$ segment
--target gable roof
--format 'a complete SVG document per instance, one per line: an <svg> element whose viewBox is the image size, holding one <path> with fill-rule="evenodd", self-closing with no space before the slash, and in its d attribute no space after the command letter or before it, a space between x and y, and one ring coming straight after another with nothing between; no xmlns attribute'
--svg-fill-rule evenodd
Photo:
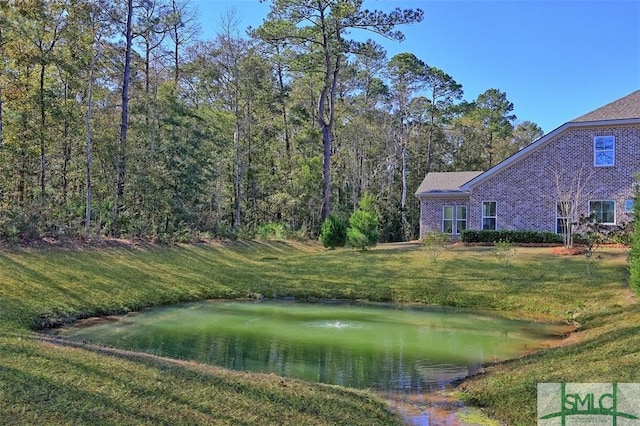
<svg viewBox="0 0 640 426"><path fill-rule="evenodd" d="M617 120L635 118L640 118L640 89L626 96L601 107L577 118L570 122L580 122L603 121Z"/></svg>
<svg viewBox="0 0 640 426"><path fill-rule="evenodd" d="M460 187L484 172L480 171L466 171L464 172L431 172L426 175L415 194L417 196L431 196L454 195L458 195L466 193Z"/></svg>
<svg viewBox="0 0 640 426"><path fill-rule="evenodd" d="M640 125L640 89L626 96L588 113L562 125L529 145L461 186L461 190L469 192L474 185L486 179L495 173L507 167L540 147L545 145L566 131L577 128L597 126L629 124Z"/></svg>

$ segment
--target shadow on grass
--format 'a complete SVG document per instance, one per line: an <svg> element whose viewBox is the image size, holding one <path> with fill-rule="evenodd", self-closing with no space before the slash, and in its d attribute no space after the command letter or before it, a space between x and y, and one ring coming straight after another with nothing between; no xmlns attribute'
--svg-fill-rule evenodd
<svg viewBox="0 0 640 426"><path fill-rule="evenodd" d="M322 424L400 424L398 417L390 412L381 401L372 401L371 395L359 392L321 384L311 384L296 380L282 379L272 375L241 373L196 363L165 358L147 354L41 336L40 341L47 345L53 345L54 350L40 355L37 359L39 363L60 365L62 360L67 364L66 380L73 380L74 376L89 378L91 382L100 383L101 388L115 387L110 394L125 406L157 408L152 416L147 416L147 409L123 411L129 423L138 421L148 422L147 417L155 424L164 423L173 417L168 412L176 413L180 423L200 424L204 421L237 424L303 424L311 422ZM47 390L65 392L70 399L76 396L69 394L65 384L52 383L45 386ZM98 396L95 405L109 412L119 406L110 406ZM118 363L126 363L126 368L115 371L108 371ZM136 374L140 382L126 381L127 374ZM84 395L84 400L91 404L94 395ZM158 400L164 400L163 408L157 413ZM155 401L150 406L144 402L148 399ZM64 351L73 351L75 355L66 355ZM183 390L182 383L188 384L188 388ZM17 374L11 370L10 375ZM155 416L162 420L157 422Z"/></svg>

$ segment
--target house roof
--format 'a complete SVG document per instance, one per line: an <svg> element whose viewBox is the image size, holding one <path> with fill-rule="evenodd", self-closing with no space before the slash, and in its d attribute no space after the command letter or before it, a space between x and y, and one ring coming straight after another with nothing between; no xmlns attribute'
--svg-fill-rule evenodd
<svg viewBox="0 0 640 426"><path fill-rule="evenodd" d="M640 118L640 89L626 96L594 110L571 121L572 122L584 122L618 120L634 118Z"/></svg>
<svg viewBox="0 0 640 426"><path fill-rule="evenodd" d="M462 194L466 193L460 187L484 172L481 171L465 171L463 172L431 172L426 175L415 194L417 196L424 195L436 195L440 196L450 194Z"/></svg>
<svg viewBox="0 0 640 426"><path fill-rule="evenodd" d="M507 167L540 147L545 145L553 140L559 135L571 129L585 127L629 124L640 125L640 89L626 96L601 107L575 119L562 125L511 156L461 186L461 191L470 191L474 185L483 181L495 173Z"/></svg>

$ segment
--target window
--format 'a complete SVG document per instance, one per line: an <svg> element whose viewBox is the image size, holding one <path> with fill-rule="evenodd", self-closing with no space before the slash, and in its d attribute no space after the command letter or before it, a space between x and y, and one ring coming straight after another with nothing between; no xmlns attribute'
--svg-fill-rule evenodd
<svg viewBox="0 0 640 426"><path fill-rule="evenodd" d="M615 163L615 136L595 136L594 139L594 166L613 166Z"/></svg>
<svg viewBox="0 0 640 426"><path fill-rule="evenodd" d="M624 209L625 213L633 213L634 207L634 200L632 199L626 199L624 203Z"/></svg>
<svg viewBox="0 0 640 426"><path fill-rule="evenodd" d="M442 215L442 232L449 234L460 234L461 231L467 229L467 205L457 205L455 206L443 206Z"/></svg>
<svg viewBox="0 0 640 426"><path fill-rule="evenodd" d="M443 206L442 223L442 232L450 234L454 233L453 232L453 206Z"/></svg>
<svg viewBox="0 0 640 426"><path fill-rule="evenodd" d="M571 223L571 212L570 210L571 206L571 202L567 201L557 201L557 206L556 233L561 234L566 234L568 228L570 231Z"/></svg>
<svg viewBox="0 0 640 426"><path fill-rule="evenodd" d="M482 202L482 230L496 230L496 202L494 201Z"/></svg>
<svg viewBox="0 0 640 426"><path fill-rule="evenodd" d="M591 201L589 206L591 215L595 215L596 220L600 223L605 224L615 224L615 201Z"/></svg>
<svg viewBox="0 0 640 426"><path fill-rule="evenodd" d="M467 229L467 206L463 205L457 205L456 208L456 234L460 234L462 231Z"/></svg>

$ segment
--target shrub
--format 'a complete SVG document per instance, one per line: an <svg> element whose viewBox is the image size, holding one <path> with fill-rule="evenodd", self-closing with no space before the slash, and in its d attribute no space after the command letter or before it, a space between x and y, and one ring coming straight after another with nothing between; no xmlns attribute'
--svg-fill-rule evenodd
<svg viewBox="0 0 640 426"><path fill-rule="evenodd" d="M263 240L287 240L291 232L291 231L288 225L281 223L268 223L261 226L256 230L256 238Z"/></svg>
<svg viewBox="0 0 640 426"><path fill-rule="evenodd" d="M349 217L349 228L347 232L347 240L351 246L362 250L377 245L379 239L378 226L378 217L373 207L373 198L369 195L365 195L360 201L358 205L358 209Z"/></svg>
<svg viewBox="0 0 640 426"><path fill-rule="evenodd" d="M464 230L461 234L461 239L463 242L486 243L496 243L500 241L510 243L539 243L563 244L563 236L552 232L532 231L498 230Z"/></svg>
<svg viewBox="0 0 640 426"><path fill-rule="evenodd" d="M497 243L501 241L511 243L552 244L564 244L563 235L552 232L525 230L465 230L461 232L461 241L473 243ZM601 243L624 243L630 240L630 233L628 225L618 226L602 225L598 225L598 231L603 239ZM588 244L592 238L590 234L594 231L587 226L586 218L575 224L577 230L582 232L575 232L573 236L574 243L581 244Z"/></svg>
<svg viewBox="0 0 640 426"><path fill-rule="evenodd" d="M441 232L429 232L424 235L421 240L422 245L429 251L431 257L433 262L437 262L437 258L442 252L447 244L450 243L451 235Z"/></svg>
<svg viewBox="0 0 640 426"><path fill-rule="evenodd" d="M234 241L238 239L238 230L234 228L223 222L215 223L211 226L209 233L210 232L213 238L223 239L230 240Z"/></svg>
<svg viewBox="0 0 640 426"><path fill-rule="evenodd" d="M608 242L612 244L620 244L628 246L631 246L634 233L634 227L629 223L624 223L610 231L608 237Z"/></svg>
<svg viewBox="0 0 640 426"><path fill-rule="evenodd" d="M500 262L506 267L509 265L511 258L515 257L516 253L516 249L511 241L509 242L501 240L496 242L495 246L494 251L499 262Z"/></svg>
<svg viewBox="0 0 640 426"><path fill-rule="evenodd" d="M321 229L320 240L325 248L333 249L337 247L342 247L346 244L347 236L347 226L344 220L338 216L331 214L324 222Z"/></svg>
<svg viewBox="0 0 640 426"><path fill-rule="evenodd" d="M34 213L35 209L32 212L27 209L17 208L13 208L0 211L0 240L10 244L24 243L40 239L40 233L37 227L37 223L41 221L39 217Z"/></svg>

